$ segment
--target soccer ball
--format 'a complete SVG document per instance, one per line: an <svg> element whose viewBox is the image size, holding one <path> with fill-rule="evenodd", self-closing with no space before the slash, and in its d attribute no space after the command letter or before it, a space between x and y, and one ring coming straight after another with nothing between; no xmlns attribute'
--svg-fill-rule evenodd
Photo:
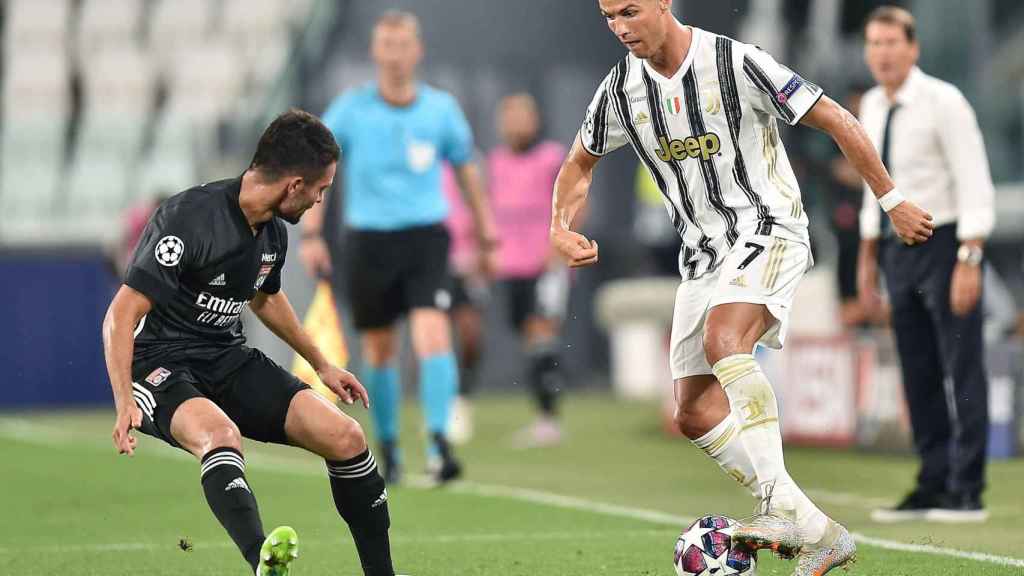
<svg viewBox="0 0 1024 576"><path fill-rule="evenodd" d="M756 572L755 556L746 551L732 547L732 533L739 523L728 517L711 515L700 518L681 534L677 540L674 553L674 565L678 576L721 576L734 575L755 576Z"/></svg>

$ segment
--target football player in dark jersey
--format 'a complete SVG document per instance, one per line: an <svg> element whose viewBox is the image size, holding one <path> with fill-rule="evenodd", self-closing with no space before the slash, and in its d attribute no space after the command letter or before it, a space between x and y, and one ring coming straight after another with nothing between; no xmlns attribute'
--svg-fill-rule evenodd
<svg viewBox="0 0 1024 576"><path fill-rule="evenodd" d="M201 481L209 506L258 576L285 576L298 553L296 532L285 525L265 535L252 488L245 476L241 437L301 447L324 458L336 507L352 532L365 575L393 576L388 536L389 520L386 488L359 424L257 350L246 346L240 315L246 306L273 332L313 365L324 384L348 404L369 404L365 389L352 374L328 363L302 327L280 284L287 246L286 222L297 223L305 211L320 201L333 182L340 151L331 133L315 116L294 109L276 118L262 135L250 167L239 177L210 183L178 193L160 205L145 228L126 273L125 282L112 301L103 324L104 350L117 413L112 439L120 453L132 455L137 445L132 431L136 429L190 452L200 463Z"/></svg>

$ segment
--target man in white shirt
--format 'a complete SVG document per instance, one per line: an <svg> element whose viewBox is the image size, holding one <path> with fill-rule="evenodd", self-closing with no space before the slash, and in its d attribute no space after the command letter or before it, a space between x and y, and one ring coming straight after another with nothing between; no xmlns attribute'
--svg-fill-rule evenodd
<svg viewBox="0 0 1024 576"><path fill-rule="evenodd" d="M597 0L607 25L629 51L599 86L555 185L550 236L553 245L574 268L598 263L598 245L572 228L586 201L595 166L601 157L629 144L658 185L669 219L682 241L678 267L682 276L675 302L670 355L677 403L676 422L680 431L755 496L762 498L761 513L732 532L733 543L749 550L769 548L783 556L798 556L794 576L819 576L852 560L856 548L850 533L816 507L785 469L777 403L773 388L752 353L757 343L781 349L797 285L812 263L800 190L779 135L778 121L815 127L829 134L876 193L872 203L885 209L898 237L911 244L927 242L932 233L931 216L899 195L868 136L854 117L824 94L821 88L782 65L758 47L679 23L671 13L672 0Z"/></svg>
<svg viewBox="0 0 1024 576"><path fill-rule="evenodd" d="M864 306L878 307L877 273L880 260L892 306L892 318L916 448L923 462L915 489L895 508L875 511L873 519L885 522L923 518L942 521L982 521L988 517L979 497L983 489L988 421L980 300L982 280L983 242L994 226L994 192L982 137L972 108L956 87L922 72L916 65L919 53L912 14L901 8L884 6L870 14L865 29L865 59L878 85L863 97L861 119L901 192L934 216L935 234L929 242L909 247L893 238L873 202L865 202L861 214L861 245L858 280L860 297Z"/></svg>

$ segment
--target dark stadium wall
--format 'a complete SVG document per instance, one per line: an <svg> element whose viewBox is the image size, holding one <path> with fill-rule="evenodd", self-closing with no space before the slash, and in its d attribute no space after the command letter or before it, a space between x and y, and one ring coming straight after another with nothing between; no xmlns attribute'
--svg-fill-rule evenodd
<svg viewBox="0 0 1024 576"><path fill-rule="evenodd" d="M0 277L5 279L0 285L0 299L4 304L4 318L0 328L0 409L44 406L48 407L90 404L107 405L111 403L110 387L106 376L101 337L101 322L117 284L106 257L102 253L86 251L67 253L21 251L17 252L0 252Z"/></svg>

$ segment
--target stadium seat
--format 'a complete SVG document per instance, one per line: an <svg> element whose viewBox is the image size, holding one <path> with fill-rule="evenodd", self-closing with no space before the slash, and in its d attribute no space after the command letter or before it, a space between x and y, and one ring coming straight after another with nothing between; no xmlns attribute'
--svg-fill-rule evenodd
<svg viewBox="0 0 1024 576"><path fill-rule="evenodd" d="M66 214L86 219L109 217L111 213L118 213L125 206L129 166L125 159L101 150L88 150L80 149L75 157L64 186L67 195Z"/></svg>
<svg viewBox="0 0 1024 576"><path fill-rule="evenodd" d="M150 154L141 165L137 180L133 184L130 190L132 200L155 197L160 195L176 193L198 184L197 177L196 163L192 151L184 151L174 154Z"/></svg>
<svg viewBox="0 0 1024 576"><path fill-rule="evenodd" d="M291 3L285 3L274 0L224 0L221 22L224 34L232 40L256 41L267 34L271 34L288 26L288 16L292 11Z"/></svg>
<svg viewBox="0 0 1024 576"><path fill-rule="evenodd" d="M59 182L62 172L62 164L54 162L50 159L40 159L30 152L24 153L9 152L5 151L0 168L0 211L5 221L25 219L42 219L53 212Z"/></svg>
<svg viewBox="0 0 1024 576"><path fill-rule="evenodd" d="M25 194L38 196L45 205L53 195L62 168L70 107L70 93L67 58L60 53L18 53L10 54L5 66L3 88L2 129L0 141L0 162L3 166L2 202L4 206L19 212ZM37 185L26 189L25 182L36 181Z"/></svg>
<svg viewBox="0 0 1024 576"><path fill-rule="evenodd" d="M136 49L114 49L109 47L100 50L84 70L84 92L82 116L77 147L86 150L105 149L120 156L131 158L138 154L155 102L155 74L148 58Z"/></svg>
<svg viewBox="0 0 1024 576"><path fill-rule="evenodd" d="M9 54L4 63L3 100L4 118L38 115L61 119L68 115L70 103L70 81L68 60L63 52L55 51L24 52L19 51Z"/></svg>
<svg viewBox="0 0 1024 576"><path fill-rule="evenodd" d="M87 66L91 64L92 57L97 51L112 48L127 48L138 44L141 14L145 3L140 0L83 0L80 8L77 41L77 54L82 65Z"/></svg>
<svg viewBox="0 0 1024 576"><path fill-rule="evenodd" d="M209 34L213 17L213 9L216 3L205 0L156 0L150 12L149 45L162 71L169 72L178 54L182 51L200 45Z"/></svg>
<svg viewBox="0 0 1024 576"><path fill-rule="evenodd" d="M63 52L69 36L68 27L70 4L69 0L7 0L4 19L4 53L8 55L18 52L29 51L42 51Z"/></svg>
<svg viewBox="0 0 1024 576"><path fill-rule="evenodd" d="M196 158L203 153L202 145L209 145L209 140L201 140L202 136L197 134L189 117L176 115L171 111L166 111L157 120L154 127L154 141L152 147L140 162L138 173L129 192L131 201L154 196L162 193L179 191L196 184L197 173Z"/></svg>
<svg viewBox="0 0 1024 576"><path fill-rule="evenodd" d="M252 47L253 52L245 52L255 56L247 60L247 79L249 91L254 95L262 95L271 84L279 78L288 60L291 50L291 41L289 36L283 32L266 37L265 42Z"/></svg>
<svg viewBox="0 0 1024 576"><path fill-rule="evenodd" d="M233 48L226 42L212 42L183 49L177 54L170 74L169 83L170 92L168 105L175 114L182 114L199 123L213 123L232 107L240 93L242 80L238 72L241 67L238 56Z"/></svg>

